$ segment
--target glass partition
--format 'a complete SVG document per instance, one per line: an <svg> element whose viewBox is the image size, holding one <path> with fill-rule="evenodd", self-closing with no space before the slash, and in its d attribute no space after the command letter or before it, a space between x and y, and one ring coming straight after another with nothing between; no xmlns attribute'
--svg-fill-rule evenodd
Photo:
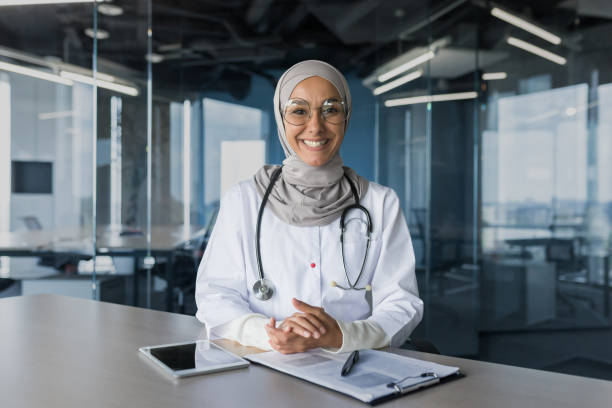
<svg viewBox="0 0 612 408"><path fill-rule="evenodd" d="M151 207L160 205L151 193L153 174L157 169L152 163L163 163L156 156L164 147L158 136L162 127L152 119L151 67L149 48L151 40L151 0L139 1L106 3L97 5L97 64L95 73L97 78L97 144L96 179L97 193L96 212L97 240L96 244L97 256L95 267L97 274L114 283L114 292L120 302L151 307L156 260L151 251L156 241L151 226Z"/></svg>
<svg viewBox="0 0 612 408"><path fill-rule="evenodd" d="M28 284L47 274L61 280L86 280L86 296L91 296L91 282L95 282L95 298L191 314L196 311L193 296L196 270L212 228L221 197L230 186L251 176L263 163L278 164L285 158L276 134L272 100L276 81L286 68L304 59L323 59L344 71L353 96L353 113L341 151L343 162L368 179L393 188L399 196L412 238L420 294L425 303L425 316L412 336L432 341L442 353L563 372L604 377L599 370L609 359L605 346L610 334L610 244L612 215L612 141L611 9L607 5L589 6L588 2L485 2L461 0L393 1L226 1L186 2L113 0L98 3L0 7L0 275L13 294L28 293ZM575 343L594 344L592 351L577 350ZM42 290L54 292L53 280L46 279Z"/></svg>
<svg viewBox="0 0 612 408"><path fill-rule="evenodd" d="M92 160L94 156L94 101L91 87L80 80L80 75L92 73L92 30L94 17L92 4L0 5L0 163L0 266L3 295L54 293L91 298L100 296L95 290L97 284L85 266L93 255L94 184ZM66 15L78 16L78 23L71 19L64 19Z"/></svg>
<svg viewBox="0 0 612 408"><path fill-rule="evenodd" d="M609 112L605 110L610 78L610 42L594 40L611 29L604 10L593 10L580 5L558 4L552 8L535 3L523 9L513 4L490 4L430 1L427 6L407 13L409 2L395 2L391 11L379 6L374 15L377 40L375 66L363 80L378 97L377 146L377 172L379 181L394 188L402 198L415 249L419 285L426 307L425 318L413 335L433 341L443 352L572 373L595 372L602 354L597 357L572 354L570 335L590 339L592 329L603 329L599 338L601 345L610 329L610 247L609 170ZM534 358L533 347L550 350ZM553 345L549 339L553 334L559 341Z"/></svg>

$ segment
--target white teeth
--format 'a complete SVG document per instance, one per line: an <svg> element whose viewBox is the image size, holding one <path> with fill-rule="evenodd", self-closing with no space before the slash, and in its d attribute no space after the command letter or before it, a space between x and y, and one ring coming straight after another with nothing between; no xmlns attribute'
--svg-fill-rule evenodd
<svg viewBox="0 0 612 408"><path fill-rule="evenodd" d="M312 147L318 147L324 145L328 142L328 140L318 141L303 140L303 141L307 146Z"/></svg>

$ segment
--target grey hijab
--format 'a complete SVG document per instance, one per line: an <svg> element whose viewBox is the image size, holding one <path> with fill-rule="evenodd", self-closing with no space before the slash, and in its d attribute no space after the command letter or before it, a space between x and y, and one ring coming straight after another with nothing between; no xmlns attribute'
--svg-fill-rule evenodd
<svg viewBox="0 0 612 408"><path fill-rule="evenodd" d="M289 144L285 132L281 112L297 84L310 77L318 76L327 80L334 85L346 103L347 115L345 126L346 133L352 109L350 90L345 78L336 68L322 61L309 60L298 63L287 70L278 81L274 96L274 112L280 141L286 156L281 176L275 183L267 204L275 215L287 223L298 226L321 226L329 224L340 216L343 209L355 203L349 183L344 176L345 173L356 187L360 199L365 195L369 181L357 175L355 171L348 167L343 167L343 163L338 153L322 166L311 166L303 162ZM280 166L266 165L255 174L254 179L257 190L262 197L269 185L271 174Z"/></svg>

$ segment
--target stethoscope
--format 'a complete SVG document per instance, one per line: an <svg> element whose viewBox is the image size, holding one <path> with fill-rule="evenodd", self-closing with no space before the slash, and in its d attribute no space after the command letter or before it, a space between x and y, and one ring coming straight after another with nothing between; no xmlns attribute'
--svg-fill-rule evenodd
<svg viewBox="0 0 612 408"><path fill-rule="evenodd" d="M363 290L370 291L372 286L356 287L362 275L365 266L370 245L372 229L372 224L370 215L367 209L359 204L359 197L356 188L352 182L345 174L345 176L349 184L356 203L345 208L342 213L340 220L341 234L340 238L341 244L343 266L348 286L341 286L334 281L330 282L332 287L337 287L344 290ZM361 268L356 280L352 283L348 275L345 261L344 246L344 233L349 222L353 220L364 221L360 218L351 218L345 225L345 219L348 212L354 209L360 210L366 215L367 221L367 234L366 238L367 244ZM260 300L264 301L270 299L276 290L272 281L264 277L263 269L261 261L260 241L261 223L264 208L275 183L282 171L282 165L272 173L270 183L263 197L259 210L256 229L256 250L259 278L254 284L252 289L255 297Z"/></svg>

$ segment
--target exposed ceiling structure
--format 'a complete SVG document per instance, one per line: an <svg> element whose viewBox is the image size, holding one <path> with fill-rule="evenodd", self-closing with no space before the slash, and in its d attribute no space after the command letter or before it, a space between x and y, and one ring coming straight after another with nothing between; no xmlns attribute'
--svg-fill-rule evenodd
<svg viewBox="0 0 612 408"><path fill-rule="evenodd" d="M274 82L273 73L301 60L311 58L322 59L362 78L373 75L379 67L405 53L426 49L431 42L442 37L450 38L449 44L432 63L431 76L454 80L471 73L477 48L483 63L503 60L508 54L495 49L512 28L489 14L491 2L479 0L153 0L152 11L153 42L152 47L156 86L188 92L207 90L228 90L238 98L245 95L255 74ZM71 4L43 6L0 7L0 46L42 57L90 68L94 41L85 32L93 26L92 4ZM138 82L146 79L147 59L148 0L114 0L103 4L111 7L98 13L98 27L109 35L98 41L98 63L100 70ZM612 3L607 0L501 0L502 6L550 29L568 39L568 45L561 52L580 49L580 36L583 31L611 22Z"/></svg>

